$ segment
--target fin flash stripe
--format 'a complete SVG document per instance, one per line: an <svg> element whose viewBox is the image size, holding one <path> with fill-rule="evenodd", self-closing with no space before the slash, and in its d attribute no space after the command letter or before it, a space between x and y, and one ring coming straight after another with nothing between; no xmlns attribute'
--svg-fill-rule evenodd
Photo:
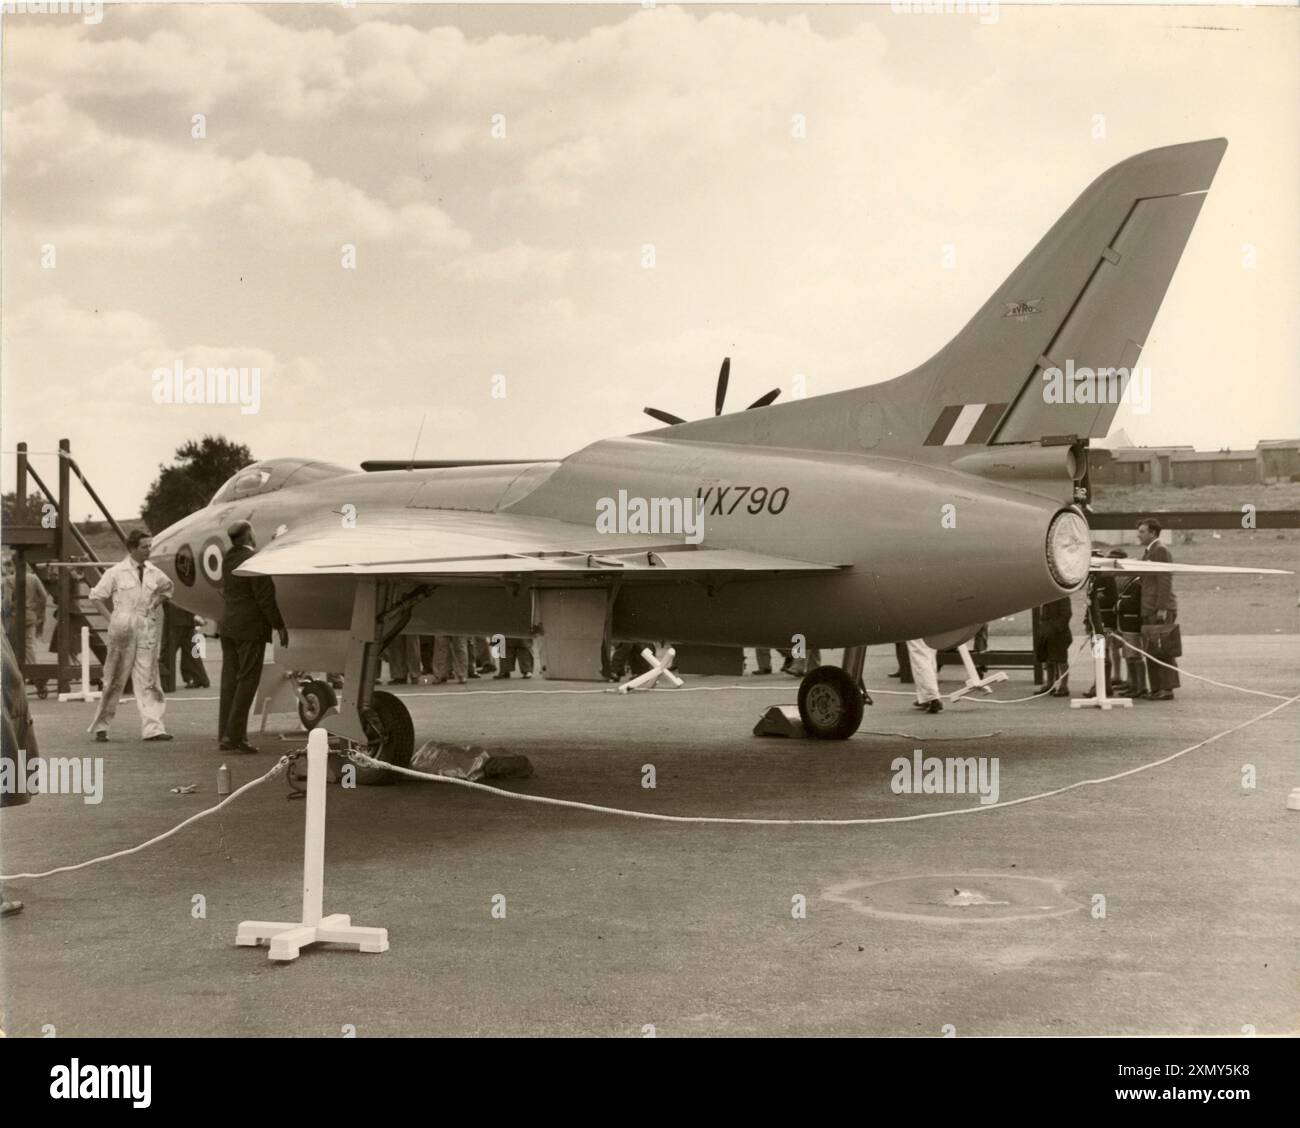
<svg viewBox="0 0 1300 1128"><path fill-rule="evenodd" d="M1008 407L1006 403L994 404L970 404L944 406L923 446L981 444L986 442L992 434L996 425Z"/></svg>

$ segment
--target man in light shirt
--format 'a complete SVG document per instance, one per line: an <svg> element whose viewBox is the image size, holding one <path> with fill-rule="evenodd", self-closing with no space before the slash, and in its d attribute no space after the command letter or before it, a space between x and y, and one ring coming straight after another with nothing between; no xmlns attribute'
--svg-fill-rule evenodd
<svg viewBox="0 0 1300 1128"><path fill-rule="evenodd" d="M103 670L103 694L90 729L98 742L105 742L127 679L132 681L144 741L171 741L164 727L165 698L159 684L158 656L161 640L164 601L171 598L174 582L148 561L153 541L147 531L136 529L127 536L128 557L106 571L90 592L91 601L108 622L108 651Z"/></svg>

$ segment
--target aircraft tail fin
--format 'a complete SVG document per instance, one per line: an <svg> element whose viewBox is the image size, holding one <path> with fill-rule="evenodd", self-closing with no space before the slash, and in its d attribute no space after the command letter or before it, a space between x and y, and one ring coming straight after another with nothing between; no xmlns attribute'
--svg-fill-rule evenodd
<svg viewBox="0 0 1300 1128"><path fill-rule="evenodd" d="M1101 437L1107 433L1227 145L1223 138L1170 146L1140 153L1110 168L1087 188L951 342L917 369L884 383L677 426L659 433L687 439L860 452L1027 442L1068 436Z"/></svg>

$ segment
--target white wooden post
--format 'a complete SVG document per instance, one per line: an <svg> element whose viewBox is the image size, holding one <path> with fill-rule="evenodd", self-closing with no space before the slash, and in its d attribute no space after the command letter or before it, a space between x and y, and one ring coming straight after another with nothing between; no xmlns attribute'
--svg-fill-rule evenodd
<svg viewBox="0 0 1300 1128"><path fill-rule="evenodd" d="M328 739L323 730L315 730L308 736L308 763L307 798L305 816L303 909L303 925L316 926L321 923L323 902L326 777L328 750Z"/></svg>
<svg viewBox="0 0 1300 1128"><path fill-rule="evenodd" d="M81 666L81 690L59 694L58 698L59 702L80 700L89 701L98 700L102 694L98 691L91 689L90 669L91 661L91 652L89 644L90 628L84 624L81 628L81 646L80 650Z"/></svg>
<svg viewBox="0 0 1300 1128"><path fill-rule="evenodd" d="M969 644L961 644L957 648L967 674L967 679L962 688L949 695L950 700L955 700L976 689L984 689L986 693L992 694L991 684L1007 680L1008 676L1005 671L996 671L981 678L971 655Z"/></svg>
<svg viewBox="0 0 1300 1128"><path fill-rule="evenodd" d="M253 946L269 940L269 959L290 960L297 958L302 948L311 943L325 942L357 945L362 952L383 952L388 950L387 930L381 928L352 926L349 916L341 914L323 915L324 853L328 733L317 727L308 736L308 774L305 818L302 920L297 922L244 921L237 928L236 945Z"/></svg>
<svg viewBox="0 0 1300 1128"><path fill-rule="evenodd" d="M1105 711L1118 707L1131 707L1133 703L1129 698L1112 698L1107 696L1105 671L1106 661L1105 651L1106 645L1105 636L1093 634L1092 639L1094 666L1094 698L1071 698L1070 708L1079 708L1098 707Z"/></svg>

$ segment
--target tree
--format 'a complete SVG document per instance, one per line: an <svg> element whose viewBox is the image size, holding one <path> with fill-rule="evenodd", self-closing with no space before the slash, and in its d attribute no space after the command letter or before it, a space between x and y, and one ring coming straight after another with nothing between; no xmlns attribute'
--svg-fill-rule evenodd
<svg viewBox="0 0 1300 1128"><path fill-rule="evenodd" d="M21 508L18 503L16 491L5 492L0 502L0 521L5 525L40 525L42 521L44 498L39 492L28 493L25 508Z"/></svg>
<svg viewBox="0 0 1300 1128"><path fill-rule="evenodd" d="M151 532L158 532L193 512L207 505L212 495L237 471L255 461L247 445L234 443L220 436L205 435L200 441L189 440L176 450L176 465L159 467L159 475L149 489L140 515Z"/></svg>

